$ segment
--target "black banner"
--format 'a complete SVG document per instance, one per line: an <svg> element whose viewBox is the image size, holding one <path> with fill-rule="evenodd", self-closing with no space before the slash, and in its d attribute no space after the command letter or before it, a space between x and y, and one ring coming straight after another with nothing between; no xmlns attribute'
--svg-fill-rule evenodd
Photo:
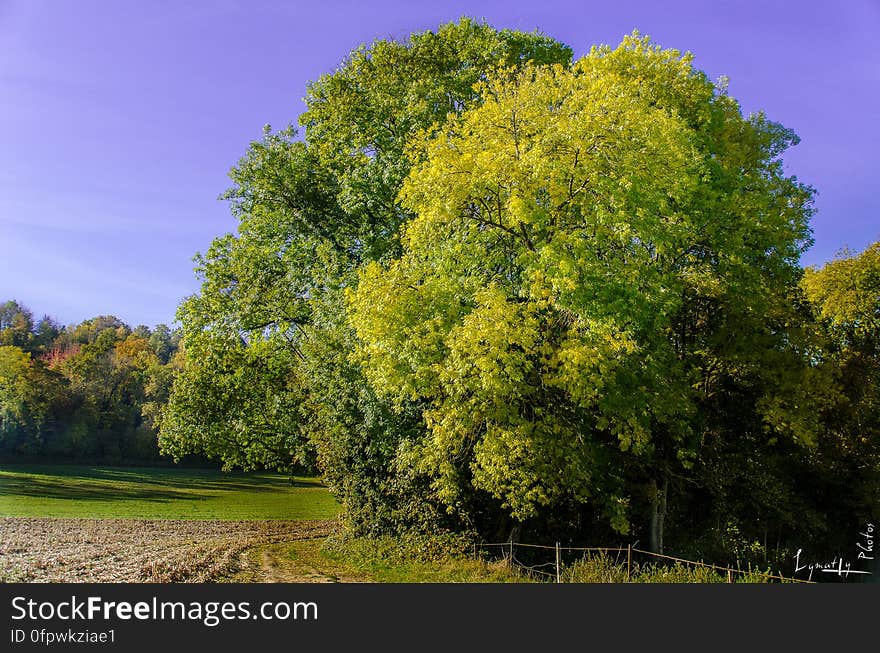
<svg viewBox="0 0 880 653"><path fill-rule="evenodd" d="M848 643L876 645L880 592L877 585L825 585L803 586L765 585L442 585L322 584L227 585L0 584L0 651L61 650L177 651L190 649L245 652L278 646L289 650L319 647L321 651L368 647L377 650L501 650L546 649L548 645L575 644L578 648L604 644L625 646L690 646L702 643L707 650L719 643L764 649L772 642L789 649L800 641L812 649L823 642L839 651Z"/></svg>

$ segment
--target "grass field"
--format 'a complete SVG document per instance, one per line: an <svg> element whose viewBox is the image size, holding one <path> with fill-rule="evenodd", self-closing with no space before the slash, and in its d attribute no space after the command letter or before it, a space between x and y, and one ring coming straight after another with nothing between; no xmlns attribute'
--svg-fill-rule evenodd
<svg viewBox="0 0 880 653"><path fill-rule="evenodd" d="M341 546L328 547L325 539L304 538L296 541L268 543L248 549L246 561L237 572L226 579L232 582L360 582L392 583L519 583L532 581L500 564L452 556L446 559L428 561L406 556L402 548L391 546L389 537L382 540L356 540Z"/></svg>
<svg viewBox="0 0 880 653"><path fill-rule="evenodd" d="M307 520L330 519L338 515L339 505L317 479L295 477L291 486L287 476L268 473L224 473L220 471L165 468L123 468L70 465L0 465L0 517L113 518L124 519L273 520Z"/></svg>

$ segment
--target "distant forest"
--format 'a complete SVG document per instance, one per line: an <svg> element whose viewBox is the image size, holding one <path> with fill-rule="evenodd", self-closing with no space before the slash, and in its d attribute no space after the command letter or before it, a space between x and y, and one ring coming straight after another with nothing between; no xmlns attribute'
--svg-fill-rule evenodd
<svg viewBox="0 0 880 653"><path fill-rule="evenodd" d="M31 309L11 299L0 305L0 456L7 458L64 460L111 463L139 463L160 461L157 439L157 419L161 407L167 402L175 371L180 365L180 333L163 324L152 329L143 325L132 328L114 316L99 316L65 328L48 315L35 321Z"/></svg>

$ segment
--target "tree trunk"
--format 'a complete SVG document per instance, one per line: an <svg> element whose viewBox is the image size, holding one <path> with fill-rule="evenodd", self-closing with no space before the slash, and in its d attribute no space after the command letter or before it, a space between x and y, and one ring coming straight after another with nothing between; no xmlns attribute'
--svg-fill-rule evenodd
<svg viewBox="0 0 880 653"><path fill-rule="evenodd" d="M668 487L669 483L668 476L664 476L662 494L661 492L658 520L658 541L659 547L657 552L661 554L663 553L664 541L665 519L667 508Z"/></svg>
<svg viewBox="0 0 880 653"><path fill-rule="evenodd" d="M765 521L764 528L764 532L763 553L764 563L766 564L768 560L768 552L767 548L768 538L768 527Z"/></svg>
<svg viewBox="0 0 880 653"><path fill-rule="evenodd" d="M650 508L649 544L649 550L653 552L658 552L658 492L656 480L651 479L649 488Z"/></svg>
<svg viewBox="0 0 880 653"><path fill-rule="evenodd" d="M509 537L509 541L515 544L518 543L521 536L522 524L518 523L514 523L513 527L511 529Z"/></svg>
<svg viewBox="0 0 880 653"><path fill-rule="evenodd" d="M650 536L650 550L656 553L663 554L663 548L664 526L667 506L668 482L668 477L664 475L662 489L658 488L657 481L653 478L650 483L651 503Z"/></svg>

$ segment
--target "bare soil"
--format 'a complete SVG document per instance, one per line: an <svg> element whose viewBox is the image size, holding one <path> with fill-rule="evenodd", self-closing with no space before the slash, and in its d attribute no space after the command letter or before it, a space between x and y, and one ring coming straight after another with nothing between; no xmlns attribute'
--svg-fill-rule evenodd
<svg viewBox="0 0 880 653"><path fill-rule="evenodd" d="M326 537L337 528L334 520L306 521L244 521L22 518L0 518L0 582L216 582L245 579L249 582L333 582L341 579L316 571L293 566L281 553L283 543Z"/></svg>

